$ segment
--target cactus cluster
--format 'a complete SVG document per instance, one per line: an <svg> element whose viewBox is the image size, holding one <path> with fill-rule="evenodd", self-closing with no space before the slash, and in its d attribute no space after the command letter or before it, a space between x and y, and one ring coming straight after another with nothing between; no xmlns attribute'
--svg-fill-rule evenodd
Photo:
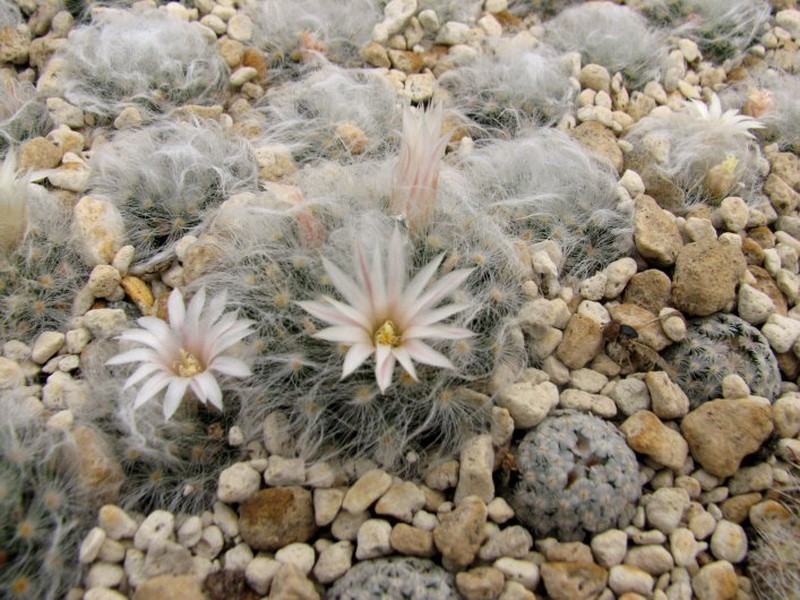
<svg viewBox="0 0 800 600"><path fill-rule="evenodd" d="M674 366L677 373L676 380L689 398L692 410L707 401L721 397L721 382L727 374L738 374L744 379L753 394L773 400L780 390L781 378L777 361L768 342L759 330L737 316L730 314L718 314L712 316L695 319L689 322L686 337L682 342L671 345L661 355Z"/></svg>
<svg viewBox="0 0 800 600"><path fill-rule="evenodd" d="M620 432L613 424L591 414L568 411L559 411L551 415L524 436L517 449L516 461L519 479L504 492L518 519L538 537L554 536L561 541L579 541L587 535L601 532L611 528L622 528L630 522L641 491L637 458Z"/></svg>
<svg viewBox="0 0 800 600"><path fill-rule="evenodd" d="M531 134L507 141L497 141L487 145L465 159L465 170L470 172L479 197L486 199L486 209L515 237L529 243L552 239L559 244L563 257L561 271L564 276L579 279L593 275L615 260L629 254L633 243L633 213L620 203L616 191L616 176L611 168L592 157L580 144L557 130L543 129Z"/></svg>
<svg viewBox="0 0 800 600"><path fill-rule="evenodd" d="M659 77L666 61L665 35L650 26L643 16L629 7L604 1L584 3L564 10L545 24L545 41L559 50L580 52L583 64L594 63L605 67L612 73L621 72L635 88Z"/></svg>
<svg viewBox="0 0 800 600"><path fill-rule="evenodd" d="M92 176L89 186L89 194L109 201L116 206L123 219L128 243L134 245L138 263L156 262L171 258L175 243L185 235L195 233L202 222L214 215L210 210L222 203L230 194L257 189L257 168L252 150L247 142L213 121L161 121L139 129L121 132L110 142L96 149L91 160Z"/></svg>
<svg viewBox="0 0 800 600"><path fill-rule="evenodd" d="M185 22L162 11L152 10L139 13L117 9L108 9L94 13L91 24L74 29L62 54L65 64L65 96L68 101L85 110L112 119L128 106L136 106L144 115L162 113L182 104L209 104L219 100L228 80L229 70L224 60L197 24Z"/></svg>
<svg viewBox="0 0 800 600"><path fill-rule="evenodd" d="M392 557L359 562L332 585L325 596L329 600L368 600L376 598L388 600L456 600L461 597L457 591L453 575L430 560L418 558Z"/></svg>
<svg viewBox="0 0 800 600"><path fill-rule="evenodd" d="M71 585L76 584L78 572L68 564L85 529L84 515L88 498L87 491L81 487L74 460L76 452L67 435L30 422L12 422L4 417L0 424L0 512L3 516L0 526L0 596L13 600L56 600L62 598Z"/></svg>

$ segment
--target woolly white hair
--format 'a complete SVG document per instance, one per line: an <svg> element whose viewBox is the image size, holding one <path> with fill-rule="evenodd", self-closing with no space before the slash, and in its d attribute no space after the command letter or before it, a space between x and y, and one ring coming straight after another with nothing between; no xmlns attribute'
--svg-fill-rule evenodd
<svg viewBox="0 0 800 600"><path fill-rule="evenodd" d="M418 11L432 9L436 11L440 23L444 23L448 21L471 22L479 15L483 3L482 0L419 0L418 5Z"/></svg>
<svg viewBox="0 0 800 600"><path fill-rule="evenodd" d="M0 27L8 26L13 27L17 26L22 21L22 17L18 5L10 0L0 0Z"/></svg>
<svg viewBox="0 0 800 600"><path fill-rule="evenodd" d="M723 92L723 99L736 106L741 106L743 111L757 118L765 127L764 137L769 140L775 140L783 149L800 145L800 106L797 101L800 96L800 75L795 75L767 70L747 79Z"/></svg>
<svg viewBox="0 0 800 600"><path fill-rule="evenodd" d="M553 19L545 23L545 40L562 51L579 51L584 63L595 63L604 66L612 73L620 71L636 86L658 78L666 60L665 36L649 26L644 17L628 7L604 1L588 3L566 9Z"/></svg>
<svg viewBox="0 0 800 600"><path fill-rule="evenodd" d="M708 196L702 184L710 169L727 161L731 174L740 183L736 193L746 200L754 200L753 194L759 179L759 169L757 163L759 155L758 146L753 137L743 126L748 124L721 118L704 118L691 104L676 112L665 111L643 118L630 130L625 139L632 143L636 152L643 152L649 144L660 143L667 149L656 165L661 172L684 191L689 203L707 200Z"/></svg>
<svg viewBox="0 0 800 600"><path fill-rule="evenodd" d="M197 24L185 22L162 11L153 10L138 14L128 11L109 9L95 13L92 24L75 29L70 36L63 55L66 62L65 97L74 104L105 117L113 117L125 107L134 104L143 109L156 112L187 102L203 104L217 102L227 83L229 70L224 60Z"/></svg>
<svg viewBox="0 0 800 600"><path fill-rule="evenodd" d="M36 90L32 83L18 80L14 73L3 69L0 73L0 148L16 143L37 135L43 135L49 131L51 124L44 102L36 98Z"/></svg>
<svg viewBox="0 0 800 600"><path fill-rule="evenodd" d="M697 42L701 50L720 59L731 58L745 50L758 35L772 13L770 3L765 0L639 0L642 10L654 20L673 27L673 34L682 37L688 37Z"/></svg>
<svg viewBox="0 0 800 600"><path fill-rule="evenodd" d="M417 368L418 382L399 375L382 397L374 378L374 362L368 361L343 381L341 349L311 336L319 326L297 303L334 294L320 256L339 266L352 264L354 240L358 240L367 256L383 245L403 223L386 213L395 159L363 161L347 165L324 163L300 170L294 177L301 197L284 204L254 197L250 206L230 207L224 235L214 233L220 262L215 269L192 283L192 287L206 286L211 292L225 289L247 317L255 321L253 378L240 382L238 392L242 400L238 423L248 439L262 435L264 420L275 411L285 415L287 431L300 453L310 459L324 457L369 457L398 473L412 468L405 459L410 451L419 455L456 450L468 431L485 431L490 403L481 392L491 391L490 378L503 365L513 378L525 364L524 347L512 321L526 297L522 287L526 272L511 236L506 235L495 221L477 211L467 179L447 163L442 165L435 214L425 236L406 240L407 276L412 276L444 251L445 256L436 274L437 279L454 269L475 268L452 299L467 306L445 324L476 332L469 340L444 340L435 347L451 360L456 369ZM311 245L302 231L309 220L314 220L322 234Z"/></svg>
<svg viewBox="0 0 800 600"><path fill-rule="evenodd" d="M91 161L90 193L109 200L117 207L124 220L129 242L136 247L138 260L145 263L167 257L172 251L174 243L184 235L192 232L206 218L208 209L215 207L232 194L257 190L257 169L252 150L246 141L212 121L176 122L160 121L142 129L119 132L112 141L95 149Z"/></svg>
<svg viewBox="0 0 800 600"><path fill-rule="evenodd" d="M266 143L280 143L288 145L297 161L302 163L323 158L349 159L356 155L368 156L384 154L399 141L396 135L401 123L396 92L384 75L372 69L343 69L330 63L317 70L312 70L296 82L288 82L269 91L266 95L261 110L265 114L267 122L264 133ZM355 135L355 139L346 139L348 130Z"/></svg>
<svg viewBox="0 0 800 600"><path fill-rule="evenodd" d="M371 40L372 27L382 19L381 3L374 0L349 0L345 2L338 0L263 0L250 9L256 25L254 43L263 48L271 55L277 64L285 64L286 59L297 60L306 58L303 53L320 53L334 62L347 63L358 57L359 49Z"/></svg>
<svg viewBox="0 0 800 600"><path fill-rule="evenodd" d="M455 106L481 126L490 130L497 129L513 134L526 125L552 125L571 109L576 90L571 81L572 65L567 58L546 47L541 47L532 50L502 49L481 56L474 62L445 72L438 82L453 95L452 101Z"/></svg>
<svg viewBox="0 0 800 600"><path fill-rule="evenodd" d="M529 242L553 239L560 245L564 259L562 270L565 275L579 279L593 274L614 260L628 254L632 248L632 216L617 205L616 184L617 178L610 166L593 157L577 142L562 132L554 129L541 129L510 141L494 141L465 158L463 169L470 173L472 182L488 210L515 235Z"/></svg>

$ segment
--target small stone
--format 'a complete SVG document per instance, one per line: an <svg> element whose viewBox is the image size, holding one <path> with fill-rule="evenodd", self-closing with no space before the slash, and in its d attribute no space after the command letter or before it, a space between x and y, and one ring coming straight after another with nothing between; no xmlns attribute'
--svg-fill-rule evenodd
<svg viewBox="0 0 800 600"><path fill-rule="evenodd" d="M493 564L494 567L503 573L507 581L512 581L520 583L528 590L535 590L539 583L540 576L538 565L528 560L522 560L506 557L496 560Z"/></svg>
<svg viewBox="0 0 800 600"><path fill-rule="evenodd" d="M467 497L476 496L485 502L491 501L494 497L495 489L493 479L494 452L490 435L478 435L468 440L461 451L460 458L459 480L455 491L454 502L458 505Z"/></svg>
<svg viewBox="0 0 800 600"><path fill-rule="evenodd" d="M272 580L282 564L276 560L263 556L257 556L245 567L245 577L247 582L258 594L265 595L268 593Z"/></svg>
<svg viewBox="0 0 800 600"><path fill-rule="evenodd" d="M521 429L527 429L535 426L544 420L551 410L557 406L559 399L559 392L557 387L549 381L538 383L527 381L523 377L523 380L502 388L495 399L497 405L507 409L514 421L515 427Z"/></svg>
<svg viewBox="0 0 800 600"><path fill-rule="evenodd" d="M662 371L655 372L651 371L645 374L645 380L651 401L652 410L660 419L677 419L689 413L689 401L687 396L677 384L671 380L668 374Z"/></svg>
<svg viewBox="0 0 800 600"><path fill-rule="evenodd" d="M65 190L78 193L83 193L88 187L89 179L91 172L89 167L82 158L72 153L67 152L62 158L61 166L48 172L47 179L53 186Z"/></svg>
<svg viewBox="0 0 800 600"><path fill-rule="evenodd" d="M504 523L514 517L514 510L503 497L496 497L488 503L487 507L488 513L488 517L493 523L500 524Z"/></svg>
<svg viewBox="0 0 800 600"><path fill-rule="evenodd" d="M353 545L350 541L344 540L332 544L321 552L313 569L313 573L316 580L323 584L328 584L334 581L346 573L352 567Z"/></svg>
<svg viewBox="0 0 800 600"><path fill-rule="evenodd" d="M724 478L734 474L745 456L757 450L773 429L769 407L755 400L743 399L721 399L706 402L682 419L681 428L693 456L702 466L704 470L718 477Z"/></svg>
<svg viewBox="0 0 800 600"><path fill-rule="evenodd" d="M351 487L347 492L344 498L342 505L344 509L353 514L361 513L368 508L390 488L393 479L386 472L379 469L373 469L361 476Z"/></svg>
<svg viewBox="0 0 800 600"><path fill-rule="evenodd" d="M443 564L449 571L460 571L473 562L486 535L485 526L487 521L488 511L485 504L480 498L472 496L466 498L451 512L441 515L441 522L433 529L434 543L443 556Z"/></svg>
<svg viewBox="0 0 800 600"><path fill-rule="evenodd" d="M91 564L97 557L103 544L107 537L107 532L100 527L94 527L88 533L81 544L78 557L81 564Z"/></svg>
<svg viewBox="0 0 800 600"><path fill-rule="evenodd" d="M78 471L81 483L89 491L93 503L102 504L115 502L119 496L119 490L125 478L121 465L116 459L107 440L98 430L86 425L77 425L71 432L76 448L80 449L77 458ZM109 536L113 537L108 530Z"/></svg>
<svg viewBox="0 0 800 600"><path fill-rule="evenodd" d="M436 38L436 43L448 46L451 46L465 43L470 32L469 26L463 23L452 21L448 21L440 28Z"/></svg>
<svg viewBox="0 0 800 600"><path fill-rule="evenodd" d="M456 574L456 586L460 594L467 600L494 600L498 598L503 588L504 580L503 573L492 567L484 567L477 567L468 571L460 572Z"/></svg>
<svg viewBox="0 0 800 600"><path fill-rule="evenodd" d="M301 485L305 483L305 461L301 458L284 458L277 455L269 456L267 467L263 474L264 481L268 486L275 487Z"/></svg>
<svg viewBox="0 0 800 600"><path fill-rule="evenodd" d="M132 600L163 600L167 598L171 600L204 600L206 596L203 591L201 581L193 575L172 575L168 574L154 577L143 582L137 587Z"/></svg>
<svg viewBox="0 0 800 600"><path fill-rule="evenodd" d="M52 97L47 99L46 103L49 116L52 121L57 125L64 125L70 128L82 128L85 124L85 118L83 110L73 105L58 97Z"/></svg>
<svg viewBox="0 0 800 600"><path fill-rule="evenodd" d="M615 565L621 564L627 551L627 534L622 530L611 529L594 536L591 541L591 549L596 560L600 565L606 568L610 568Z"/></svg>
<svg viewBox="0 0 800 600"><path fill-rule="evenodd" d="M334 538L338 540L343 540L356 541L358 532L362 524L371 517L367 510L354 514L347 511L340 511L334 520L331 525L331 532Z"/></svg>
<svg viewBox="0 0 800 600"><path fill-rule="evenodd" d="M43 364L58 352L64 344L65 338L65 334L53 331L45 331L37 337L33 344L31 352L31 360L39 364Z"/></svg>
<svg viewBox="0 0 800 600"><path fill-rule="evenodd" d="M114 121L114 127L118 129L135 128L141 126L144 120L138 108L132 106L128 106L122 110Z"/></svg>
<svg viewBox="0 0 800 600"><path fill-rule="evenodd" d="M800 321L787 317L776 314L771 314L761 330L775 352L778 353L788 352L793 346L800 336Z"/></svg>
<svg viewBox="0 0 800 600"><path fill-rule="evenodd" d="M635 199L634 241L637 249L643 258L658 266L666 266L674 264L683 245L679 230L673 218L663 209L656 202L652 197L643 194Z"/></svg>
<svg viewBox="0 0 800 600"><path fill-rule="evenodd" d="M292 564L284 564L278 570L273 578L269 596L269 600L281 600L285 599L300 600L320 600L320 595L316 590L312 582L306 577Z"/></svg>
<svg viewBox="0 0 800 600"><path fill-rule="evenodd" d="M689 315L706 316L725 309L733 304L736 297L736 287L746 269L746 263L739 249L733 246L721 244L715 240L689 243L682 248L677 258L673 277L672 296L676 308Z"/></svg>
<svg viewBox="0 0 800 600"><path fill-rule="evenodd" d="M499 531L488 538L481 547L479 553L479 559L487 561L491 561L501 557L522 558L526 557L533 544L533 539L530 533L524 528L518 525L515 525Z"/></svg>
<svg viewBox="0 0 800 600"><path fill-rule="evenodd" d="M705 564L691 579L692 589L698 600L729 600L735 598L739 587L737 575L731 563L722 560Z"/></svg>
<svg viewBox="0 0 800 600"><path fill-rule="evenodd" d="M629 416L640 410L646 410L650 408L650 400L647 386L644 381L633 377L627 377L627 378L616 382L609 394L616 404L617 407L624 415Z"/></svg>
<svg viewBox="0 0 800 600"><path fill-rule="evenodd" d="M359 528L357 537L356 556L357 560L362 560L384 556L390 554L392 549L390 539L392 527L390 523L382 519L368 519Z"/></svg>
<svg viewBox="0 0 800 600"><path fill-rule="evenodd" d="M60 163L62 155L62 151L51 142L43 137L36 137L25 142L20 146L19 153L19 168L25 170L41 170L54 168Z"/></svg>
<svg viewBox="0 0 800 600"><path fill-rule="evenodd" d="M635 566L653 575L657 576L670 571L674 566L674 560L671 554L663 546L655 544L636 546L628 550L623 563Z"/></svg>
<svg viewBox="0 0 800 600"><path fill-rule="evenodd" d="M705 543L698 543L693 533L690 529L682 528L676 528L670 534L670 550L675 561L676 566L688 568L696 564L696 555L706 547Z"/></svg>
<svg viewBox="0 0 800 600"><path fill-rule="evenodd" d="M401 482L393 485L389 489L378 501L375 507L376 514L381 515L387 515L408 523L412 521L414 513L423 507L425 503L425 496L418 486L411 482Z"/></svg>
<svg viewBox="0 0 800 600"><path fill-rule="evenodd" d="M307 542L316 530L311 492L302 488L293 486L264 489L257 492L240 506L240 532L243 540L256 550L274 551L292 542Z"/></svg>
<svg viewBox="0 0 800 600"><path fill-rule="evenodd" d="M98 516L98 524L107 534L112 540L132 539L136 533L138 526L135 520L130 517L124 510L114 505L106 505L100 508Z"/></svg>
<svg viewBox="0 0 800 600"><path fill-rule="evenodd" d="M582 87L598 91L603 91L610 94L610 86L611 78L607 69L601 65L593 64L587 64L580 71L578 79Z"/></svg>
<svg viewBox="0 0 800 600"><path fill-rule="evenodd" d="M296 566L301 573L308 575L311 571L315 562L315 551L310 545L303 543L291 543L278 550L275 554L275 559L283 564L290 563Z"/></svg>
<svg viewBox="0 0 800 600"><path fill-rule="evenodd" d="M722 200L718 213L724 224L727 230L736 233L742 231L747 225L749 214L749 210L746 204L742 198L736 197L727 197Z"/></svg>
<svg viewBox="0 0 800 600"><path fill-rule="evenodd" d="M648 521L651 525L667 535L680 525L684 513L689 506L691 500L685 489L664 487L657 490L648 497L645 510Z"/></svg>
<svg viewBox="0 0 800 600"><path fill-rule="evenodd" d="M320 488L313 491L313 502L315 519L317 526L322 527L329 525L334 519L339 512L345 494L344 490L335 488L326 489Z"/></svg>
<svg viewBox="0 0 800 600"><path fill-rule="evenodd" d="M90 310L84 315L84 323L86 327L95 338L102 339L107 339L121 333L125 328L128 321L127 316L122 309L99 308Z"/></svg>
<svg viewBox="0 0 800 600"><path fill-rule="evenodd" d="M601 350L603 346L603 333L604 327L595 319L584 314L576 313L571 316L567 325L563 338L556 351L557 358L570 369L578 369L587 365Z"/></svg>
<svg viewBox="0 0 800 600"><path fill-rule="evenodd" d="M586 600L595 599L605 587L608 579L608 572L600 566L592 563L580 562L546 562L539 567L548 594L554 600Z"/></svg>
<svg viewBox="0 0 800 600"><path fill-rule="evenodd" d="M590 151L598 155L609 162L618 173L622 173L624 162L624 158L613 131L603 124L594 120L581 123L570 134L585 147ZM593 107L595 109L602 107Z"/></svg>
<svg viewBox="0 0 800 600"><path fill-rule="evenodd" d="M134 546L138 549L144 551L148 549L154 541L172 540L174 537L174 516L169 512L162 510L155 510L147 516L138 529L134 537Z"/></svg>
<svg viewBox="0 0 800 600"><path fill-rule="evenodd" d="M210 561L216 558L224 546L224 537L219 527L215 525L211 525L204 528L199 541L194 548L194 553L199 557L205 558Z"/></svg>
<svg viewBox="0 0 800 600"><path fill-rule="evenodd" d="M99 264L109 264L123 244L124 236L124 225L121 215L112 204L104 200L92 198L91 196L85 196L75 205L73 217L73 229L79 251L86 262L91 266Z"/></svg>
<svg viewBox="0 0 800 600"><path fill-rule="evenodd" d="M254 31L254 25L250 18L242 12L238 12L228 20L227 27L227 34L232 39L243 43L247 43L252 39Z"/></svg>
<svg viewBox="0 0 800 600"><path fill-rule="evenodd" d="M259 489L261 477L259 473L244 463L236 463L220 472L217 492L217 498L223 502L234 503L244 502Z"/></svg>
<svg viewBox="0 0 800 600"><path fill-rule="evenodd" d="M132 275L126 275L120 280L120 285L127 295L136 305L142 315L150 315L155 302L155 300L149 286L141 279Z"/></svg>
<svg viewBox="0 0 800 600"><path fill-rule="evenodd" d="M796 392L781 395L772 406L772 417L777 433L784 438L794 438L800 431L800 393Z"/></svg>
<svg viewBox="0 0 800 600"><path fill-rule="evenodd" d="M246 83L257 77L257 70L252 67L240 67L231 74L229 81L231 87L238 88L242 86Z"/></svg>
<svg viewBox="0 0 800 600"><path fill-rule="evenodd" d="M192 556L189 550L178 544L163 538L159 537L151 540L146 554L143 571L145 577L153 577L166 574L179 575L190 573L192 568Z"/></svg>
<svg viewBox="0 0 800 600"><path fill-rule="evenodd" d="M190 516L180 526L177 532L177 538L179 543L188 548L190 548L198 543L201 538L203 529L202 524L202 520L196 516Z"/></svg>
<svg viewBox="0 0 800 600"><path fill-rule="evenodd" d="M686 461L688 455L689 447L681 435L663 424L654 413L644 410L640 410L635 413L620 426L620 430L625 434L627 442L633 450L647 455L661 464L672 469L680 469Z"/></svg>
<svg viewBox="0 0 800 600"><path fill-rule="evenodd" d="M766 294L748 284L744 284L740 286L738 296L738 312L740 317L749 323L754 325L758 325L766 321L770 314L775 313L775 305L772 299Z"/></svg>
<svg viewBox="0 0 800 600"><path fill-rule="evenodd" d="M717 523L716 528L710 540L710 549L714 556L718 559L727 561L734 564L743 561L747 554L748 544L747 537L743 528L739 525L726 520L722 520Z"/></svg>
<svg viewBox="0 0 800 600"><path fill-rule="evenodd" d="M655 583L653 576L643 570L633 566L632 565L614 565L609 571L608 586L621 598L623 594L636 593L648 598L652 594Z"/></svg>
<svg viewBox="0 0 800 600"><path fill-rule="evenodd" d="M399 554L406 555L424 557L432 557L435 553L433 536L430 530L423 529L403 523L398 523L392 529L390 537L390 543L393 549Z"/></svg>

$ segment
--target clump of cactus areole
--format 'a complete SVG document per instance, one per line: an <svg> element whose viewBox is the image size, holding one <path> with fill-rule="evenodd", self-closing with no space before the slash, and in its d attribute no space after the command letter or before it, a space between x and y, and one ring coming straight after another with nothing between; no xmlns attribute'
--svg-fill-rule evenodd
<svg viewBox="0 0 800 600"><path fill-rule="evenodd" d="M507 493L507 498L515 510L517 518L538 537L554 536L563 541L575 541L583 539L586 535L626 526L632 517L641 491L637 459L622 435L613 424L589 414L567 411L551 416L525 435L519 445L516 458L519 478Z"/></svg>
<svg viewBox="0 0 800 600"><path fill-rule="evenodd" d="M772 401L780 390L781 378L777 361L765 337L754 327L735 315L720 314L693 320L689 323L685 340L668 348L664 353L664 358L672 364L677 372L677 382L688 396L692 410L707 401L721 396L722 379L729 374L738 374L746 381L752 394L765 397Z"/></svg>
<svg viewBox="0 0 800 600"><path fill-rule="evenodd" d="M379 598L390 600L456 600L461 596L457 593L454 576L428 559L396 557L360 562L334 583L326 595L327 600L369 600Z"/></svg>

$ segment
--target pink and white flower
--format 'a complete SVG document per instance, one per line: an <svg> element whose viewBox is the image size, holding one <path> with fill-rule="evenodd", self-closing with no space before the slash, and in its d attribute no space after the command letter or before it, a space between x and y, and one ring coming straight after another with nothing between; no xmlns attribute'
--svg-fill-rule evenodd
<svg viewBox="0 0 800 600"><path fill-rule="evenodd" d="M752 138L756 137L749 131L753 129L761 129L765 126L750 116L740 114L736 109L729 109L723 113L720 100L717 94L712 93L709 104L696 100L692 100L686 104L693 114L699 119L722 129L726 129L733 135L737 135Z"/></svg>
<svg viewBox="0 0 800 600"><path fill-rule="evenodd" d="M343 365L342 380L350 375L370 357L375 356L375 379L382 393L391 385L395 364L399 363L413 379L418 380L414 362L442 368L454 368L453 363L444 355L427 344L422 340L448 340L468 338L474 334L467 329L441 324L443 320L467 308L468 304L454 303L436 308L440 302L451 294L466 280L473 269L457 269L428 286L444 256L439 256L425 266L406 284L406 261L401 234L396 228L390 240L386 265L381 257L381 249L376 247L372 262L368 262L360 245L355 248L353 264L355 279L344 273L338 266L323 258L324 267L333 285L346 302L327 297L322 301L306 301L297 303L306 311L330 325L314 334L316 338L348 346Z"/></svg>
<svg viewBox="0 0 800 600"><path fill-rule="evenodd" d="M189 389L202 404L210 404L222 411L222 394L217 375L240 378L249 376L251 372L248 366L240 359L225 355L226 351L250 334L253 321L238 318L236 313L224 313L227 298L225 292L212 299L206 308L206 289L200 289L191 300L187 310L180 290L174 289L168 300L169 322L150 316L141 317L137 321L141 328L127 330L119 336L118 340L132 342L141 346L121 353L108 360L106 364L115 365L130 363L142 363L125 382L124 390L144 381L136 396L134 407L139 407L156 396L166 388L163 406L164 417L168 419L174 414Z"/></svg>

